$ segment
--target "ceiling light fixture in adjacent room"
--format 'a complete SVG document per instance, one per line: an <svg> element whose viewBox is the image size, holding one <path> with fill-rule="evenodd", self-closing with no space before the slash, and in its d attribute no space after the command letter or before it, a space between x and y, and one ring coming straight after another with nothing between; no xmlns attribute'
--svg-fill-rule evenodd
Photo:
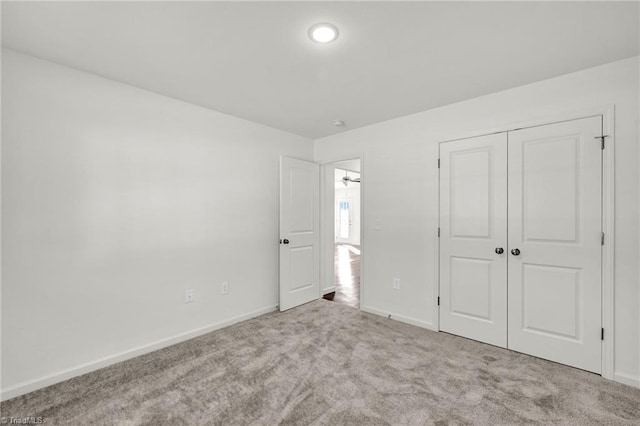
<svg viewBox="0 0 640 426"><path fill-rule="evenodd" d="M345 126L345 122L341 120L336 120L333 122L334 126L339 127L343 127Z"/></svg>
<svg viewBox="0 0 640 426"><path fill-rule="evenodd" d="M335 25L327 23L319 23L310 27L308 34L311 39L312 40L319 43L328 43L333 41L337 39L339 33L337 28Z"/></svg>
<svg viewBox="0 0 640 426"><path fill-rule="evenodd" d="M346 176L342 177L342 183L346 186L350 185L348 184L351 183L361 183L361 177L353 178L350 176L348 171L345 171L345 175Z"/></svg>

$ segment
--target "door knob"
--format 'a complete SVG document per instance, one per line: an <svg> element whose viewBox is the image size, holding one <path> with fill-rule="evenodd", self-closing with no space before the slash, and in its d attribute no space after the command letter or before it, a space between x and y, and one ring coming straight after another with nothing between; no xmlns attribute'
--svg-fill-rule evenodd
<svg viewBox="0 0 640 426"><path fill-rule="evenodd" d="M518 248L514 248L516 249L511 250L511 254L515 256L518 256L520 254L520 250Z"/></svg>
<svg viewBox="0 0 640 426"><path fill-rule="evenodd" d="M499 247L495 249L495 253L499 254L503 254L504 253L504 249L501 247Z"/></svg>
<svg viewBox="0 0 640 426"><path fill-rule="evenodd" d="M289 244L290 241L288 239L284 239L283 242L283 244Z"/></svg>

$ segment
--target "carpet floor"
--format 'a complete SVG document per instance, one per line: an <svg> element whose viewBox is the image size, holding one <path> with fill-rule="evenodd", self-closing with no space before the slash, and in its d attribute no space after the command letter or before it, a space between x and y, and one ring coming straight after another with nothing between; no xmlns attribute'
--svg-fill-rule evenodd
<svg viewBox="0 0 640 426"><path fill-rule="evenodd" d="M458 337L430 331L365 313L347 306L319 300L283 313L272 313L3 402L1 408L3 417L42 416L46 424L75 424L170 425L193 424L230 425L389 425L455 424L508 425L525 424L640 425L640 390L606 380L596 375L543 360Z"/></svg>

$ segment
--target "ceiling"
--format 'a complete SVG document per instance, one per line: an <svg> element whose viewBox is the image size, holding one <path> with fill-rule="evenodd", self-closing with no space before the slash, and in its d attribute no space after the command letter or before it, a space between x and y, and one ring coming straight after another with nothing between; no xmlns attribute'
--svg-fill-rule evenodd
<svg viewBox="0 0 640 426"><path fill-rule="evenodd" d="M353 172L360 172L360 166L361 168L360 162L361 164L360 159L354 159L350 160L347 160L331 163L332 166L336 168Z"/></svg>
<svg viewBox="0 0 640 426"><path fill-rule="evenodd" d="M2 43L6 47L188 102L314 139L336 133L621 59L638 55L638 4L634 2L495 2L441 2L257 2L253 3L191 2L3 2L2 7ZM306 33L312 24L325 21L337 25L341 35L334 43L323 45L311 42ZM344 120L347 125L339 129L333 125L333 120Z"/></svg>

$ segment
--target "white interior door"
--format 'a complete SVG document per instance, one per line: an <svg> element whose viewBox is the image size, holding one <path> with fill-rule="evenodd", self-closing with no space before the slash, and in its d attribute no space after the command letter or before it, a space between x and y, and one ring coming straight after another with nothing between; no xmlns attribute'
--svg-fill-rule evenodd
<svg viewBox="0 0 640 426"><path fill-rule="evenodd" d="M508 285L509 309L508 348L598 373L601 369L601 148L599 137L602 133L601 116L509 132L509 185L508 204L509 238Z"/></svg>
<svg viewBox="0 0 640 426"><path fill-rule="evenodd" d="M507 133L498 134L445 143L440 145L440 303L440 330L499 346L506 347L507 341L507 253L506 249L507 237Z"/></svg>
<svg viewBox="0 0 640 426"><path fill-rule="evenodd" d="M319 166L315 163L281 156L280 173L280 297L280 310L283 311L319 298L319 235Z"/></svg>

